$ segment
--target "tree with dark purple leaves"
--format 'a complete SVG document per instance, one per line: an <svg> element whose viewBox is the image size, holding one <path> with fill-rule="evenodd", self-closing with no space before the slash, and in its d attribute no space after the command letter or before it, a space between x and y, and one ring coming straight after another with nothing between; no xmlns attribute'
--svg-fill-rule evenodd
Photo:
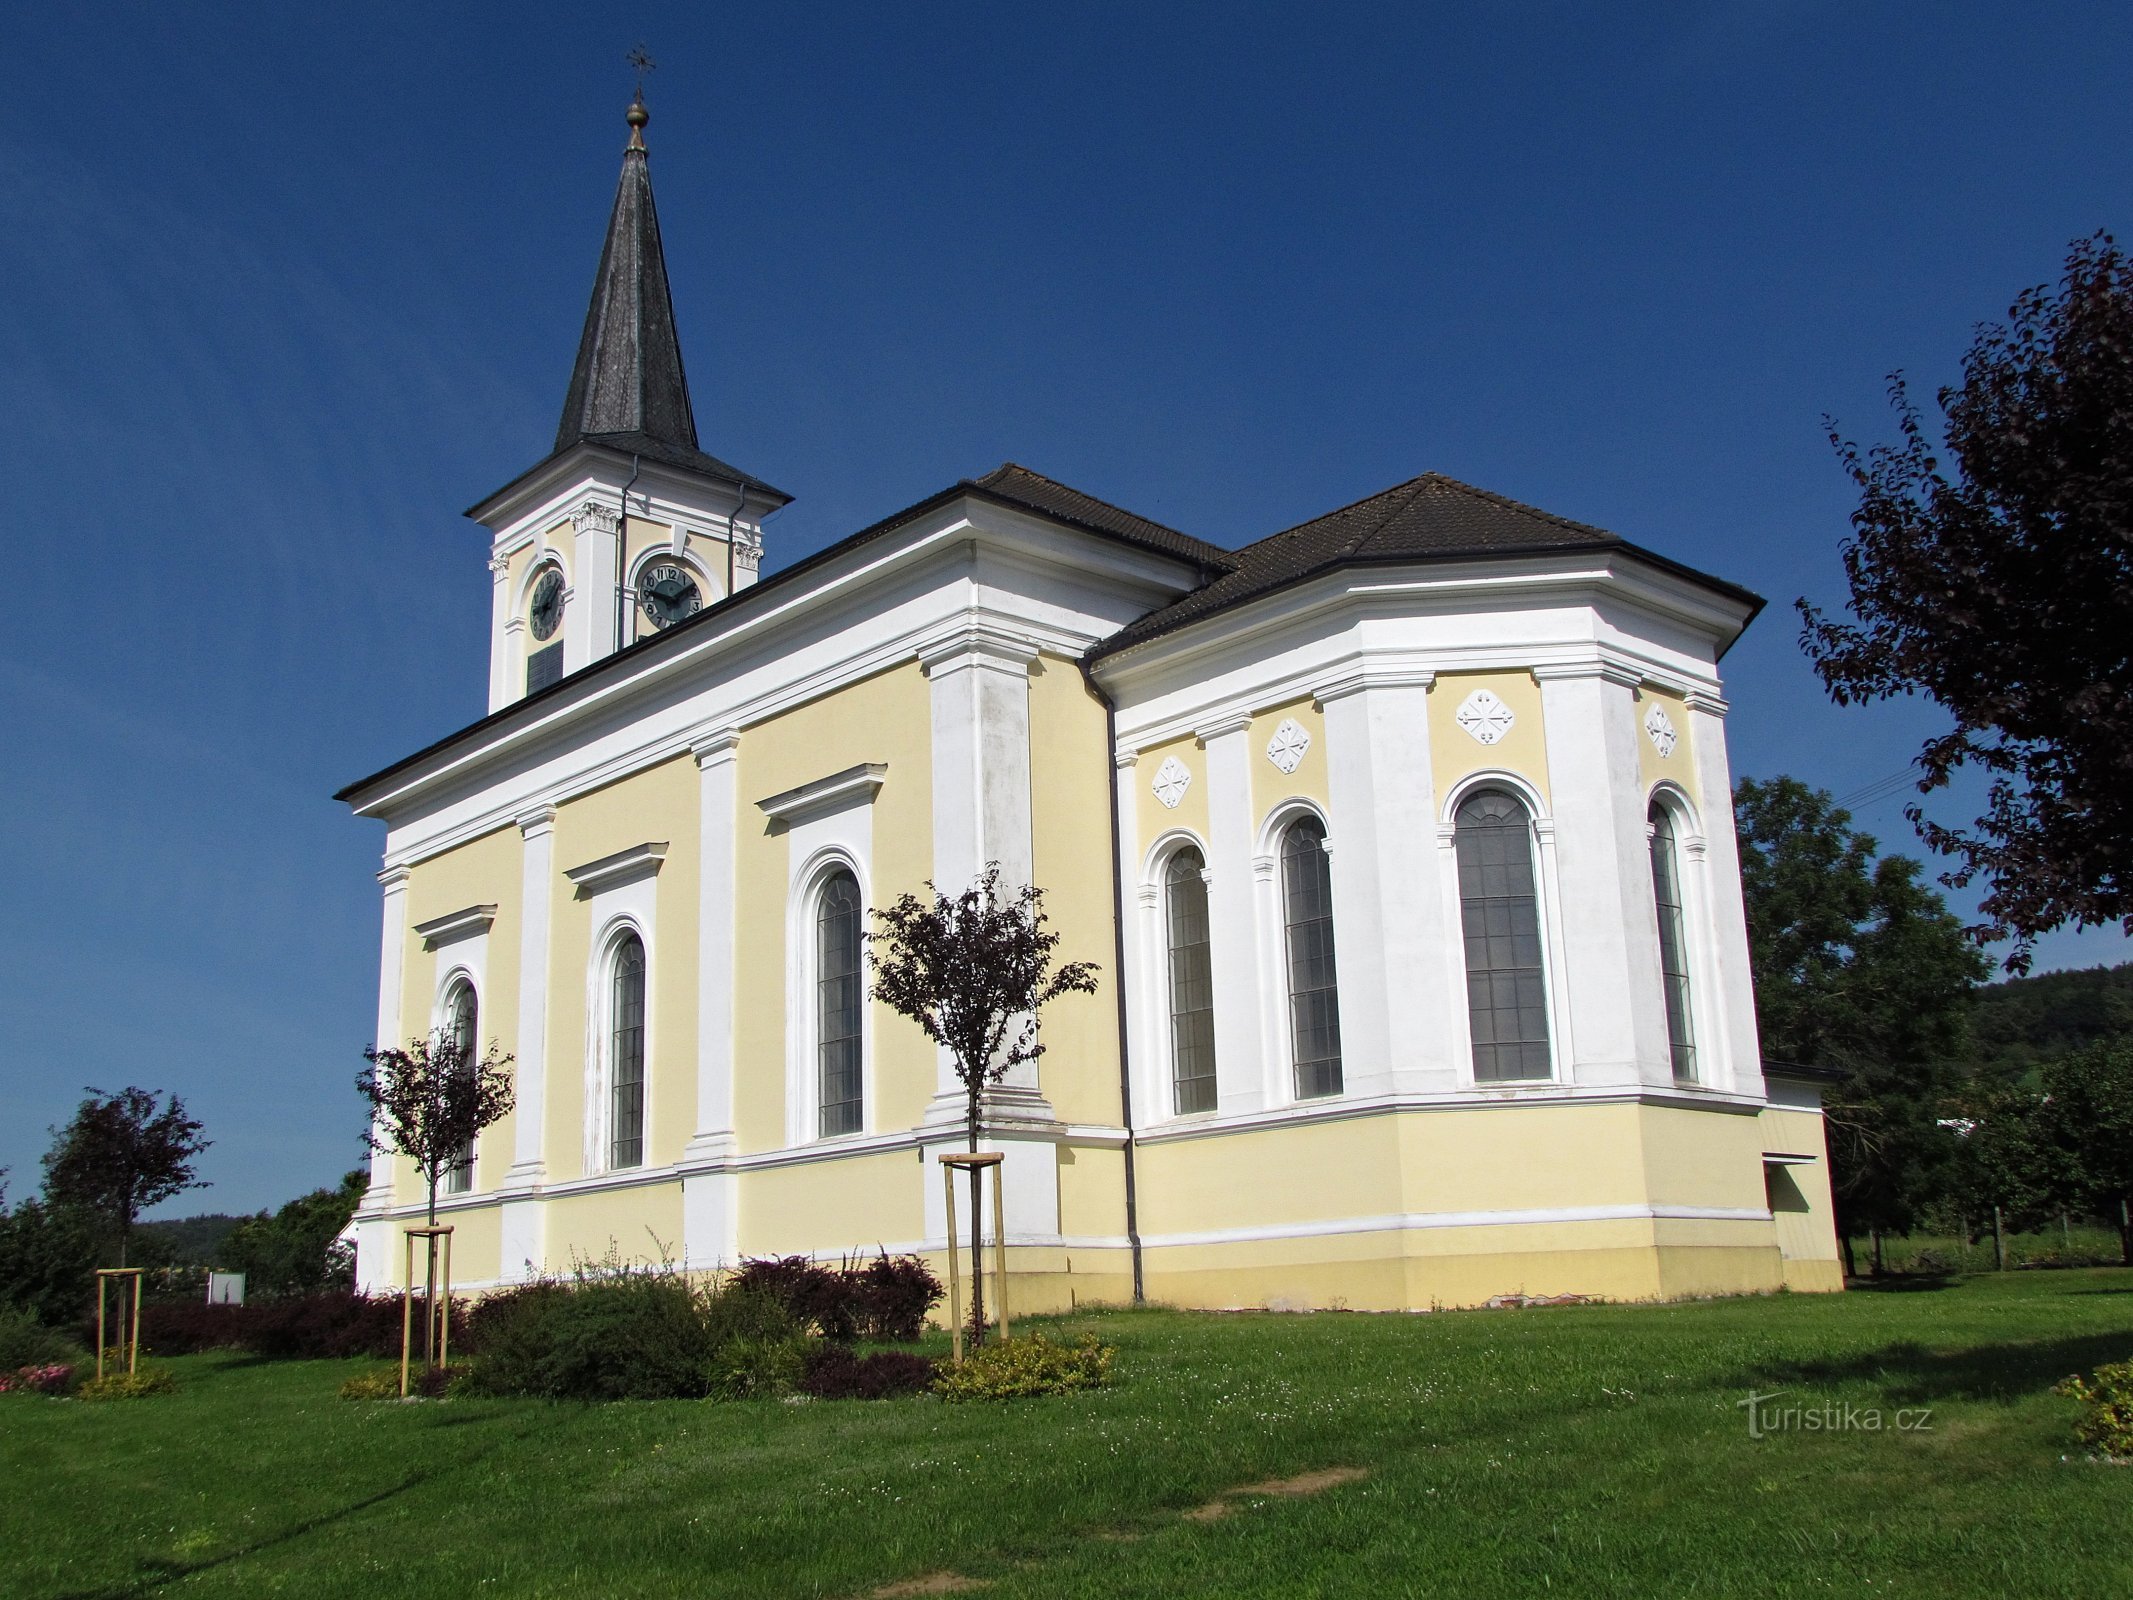
<svg viewBox="0 0 2133 1600"><path fill-rule="evenodd" d="M55 1141L43 1159L45 1202L52 1207L76 1209L103 1220L117 1237L119 1265L125 1265L133 1226L140 1212L187 1189L204 1186L192 1162L210 1146L200 1122L190 1117L174 1093L159 1104L157 1093L130 1086L108 1096L91 1087L67 1128L55 1131Z"/></svg>
<svg viewBox="0 0 2133 1600"><path fill-rule="evenodd" d="M1045 1051L1037 1030L1040 1008L1065 993L1095 993L1097 968L1093 963L1052 961L1061 936L1048 930L1042 907L1043 891L1032 885L1006 889L995 861L964 891L950 898L927 882L928 900L907 893L873 914L878 926L867 935L874 994L894 1010L918 1023L929 1039L948 1052L965 1093L968 1149L977 1151L985 1092L1018 1066L1034 1061ZM971 1171L971 1248L976 1262L982 1238L979 1172ZM973 1271L972 1342L983 1341L984 1313L981 1273Z"/></svg>
<svg viewBox="0 0 2133 1600"><path fill-rule="evenodd" d="M1861 495L1843 554L1855 622L1833 620L1802 599L1803 647L1839 705L1923 693L1949 713L1954 726L1923 745L1917 791L1928 796L1966 766L1991 775L1984 813L1967 829L1930 821L1916 803L1906 813L1928 847L1958 863L1943 881L1960 888L1980 879L1986 888L1973 938L2013 940L2007 969L2026 972L2037 936L2064 925L2133 924L2133 270L2110 235L2100 233L2071 247L2061 284L2025 290L2003 324L1982 324L1963 364L1963 382L1939 390L1949 476L1899 373L1890 380L1902 441L1865 450L1831 430L1831 439Z"/></svg>

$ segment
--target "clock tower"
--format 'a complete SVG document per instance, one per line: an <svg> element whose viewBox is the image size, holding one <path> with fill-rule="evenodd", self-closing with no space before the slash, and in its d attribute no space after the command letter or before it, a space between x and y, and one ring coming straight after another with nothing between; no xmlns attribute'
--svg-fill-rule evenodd
<svg viewBox="0 0 2133 1600"><path fill-rule="evenodd" d="M554 449L546 458L467 512L492 533L491 711L542 690L598 660L675 626L755 581L762 552L761 522L791 496L701 450L678 342L644 139L649 116L640 96L628 109L629 141Z"/></svg>

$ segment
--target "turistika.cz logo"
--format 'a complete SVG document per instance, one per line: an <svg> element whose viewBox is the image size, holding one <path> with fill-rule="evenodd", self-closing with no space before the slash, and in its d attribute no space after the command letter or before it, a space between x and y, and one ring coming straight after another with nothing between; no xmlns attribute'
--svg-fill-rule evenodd
<svg viewBox="0 0 2133 1600"><path fill-rule="evenodd" d="M1775 1391L1767 1394L1752 1392L1736 1406L1746 1412L1750 1439L1759 1439L1785 1433L1890 1432L1931 1431L1932 1408L1924 1407L1889 1410L1843 1402L1774 1404L1791 1391Z"/></svg>

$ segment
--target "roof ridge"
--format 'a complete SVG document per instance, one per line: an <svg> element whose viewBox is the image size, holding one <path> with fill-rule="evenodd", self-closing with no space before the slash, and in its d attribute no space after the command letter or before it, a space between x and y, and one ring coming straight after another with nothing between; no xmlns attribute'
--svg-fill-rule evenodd
<svg viewBox="0 0 2133 1600"><path fill-rule="evenodd" d="M1337 560L1357 554L1405 510L1426 486L1431 474L1424 474L1380 493L1389 502L1385 511L1367 530L1360 531L1336 549L1328 559Z"/></svg>
<svg viewBox="0 0 2133 1600"><path fill-rule="evenodd" d="M1438 472L1423 475L1435 480L1447 487L1477 498L1576 532L1600 535L1609 539L1620 540L1622 536L1598 525L1581 522Z"/></svg>
<svg viewBox="0 0 2133 1600"><path fill-rule="evenodd" d="M1204 544L1210 543L1184 531L1112 502L1009 459L980 478L961 480L976 487L998 490L1001 486L996 480L1009 471L1024 474L1041 482L1177 536Z"/></svg>
<svg viewBox="0 0 2133 1600"><path fill-rule="evenodd" d="M1371 501L1395 494L1399 490L1417 485L1435 474L1425 473L1415 478L1391 485L1360 496L1349 502L1267 534L1240 547L1237 553L1241 554L1351 511Z"/></svg>

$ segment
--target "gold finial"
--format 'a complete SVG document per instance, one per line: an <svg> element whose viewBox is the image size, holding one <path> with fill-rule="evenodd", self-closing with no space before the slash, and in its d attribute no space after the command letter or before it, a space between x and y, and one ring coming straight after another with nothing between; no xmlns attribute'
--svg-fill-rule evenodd
<svg viewBox="0 0 2133 1600"><path fill-rule="evenodd" d="M649 121L649 114L643 99L643 76L656 68L656 63L641 41L631 50L626 58L629 65L635 69L637 79L633 100L626 114L626 120L631 129L629 149L644 150L643 130Z"/></svg>

